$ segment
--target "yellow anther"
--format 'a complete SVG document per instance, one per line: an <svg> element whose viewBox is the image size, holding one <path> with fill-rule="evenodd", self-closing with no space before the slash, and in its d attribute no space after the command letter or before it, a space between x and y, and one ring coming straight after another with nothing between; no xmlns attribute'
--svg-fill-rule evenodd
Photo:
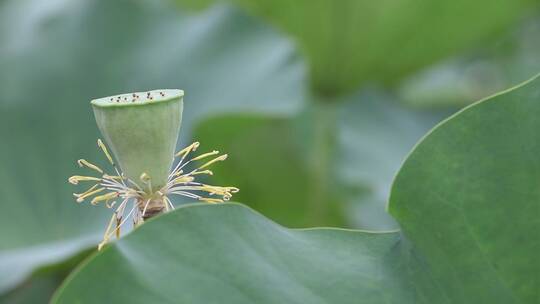
<svg viewBox="0 0 540 304"><path fill-rule="evenodd" d="M75 201L79 202L79 203L84 201L84 199L88 197L96 194L106 189L102 187L102 188L97 189L83 194L83 195L74 194L77 198L77 200Z"/></svg>
<svg viewBox="0 0 540 304"><path fill-rule="evenodd" d="M173 184L182 184L192 182L194 179L194 177L188 176L181 176L173 180Z"/></svg>
<svg viewBox="0 0 540 304"><path fill-rule="evenodd" d="M105 179L118 180L122 180L123 178L123 177L116 175L112 175L104 174L103 177Z"/></svg>
<svg viewBox="0 0 540 304"><path fill-rule="evenodd" d="M213 172L210 170L205 170L201 171L196 171L192 173L191 174L191 175L195 175L204 174L213 175Z"/></svg>
<svg viewBox="0 0 540 304"><path fill-rule="evenodd" d="M106 205L108 209L113 208L116 203L116 201L113 201L113 202L109 204L109 201L106 201Z"/></svg>
<svg viewBox="0 0 540 304"><path fill-rule="evenodd" d="M189 153L196 150L199 146L200 144L199 142L195 142L190 145L191 146L186 147L180 151L175 154L175 157L179 157L181 156L183 157Z"/></svg>
<svg viewBox="0 0 540 304"><path fill-rule="evenodd" d="M94 185L84 192L83 192L79 194L75 194L74 192L74 196L76 197L80 197L86 195L86 194L91 192L99 186L99 184L96 184Z"/></svg>
<svg viewBox="0 0 540 304"><path fill-rule="evenodd" d="M99 178L87 176L83 176L75 175L76 176L72 176L67 180L72 184L76 185L81 181L101 181L101 179Z"/></svg>
<svg viewBox="0 0 540 304"><path fill-rule="evenodd" d="M147 173L143 172L140 177L140 180L147 185L149 190L148 191L152 192L152 187L151 178Z"/></svg>
<svg viewBox="0 0 540 304"><path fill-rule="evenodd" d="M111 199L118 197L118 192L111 192L98 196L94 197L91 201L91 204L94 205L101 201L108 201Z"/></svg>
<svg viewBox="0 0 540 304"><path fill-rule="evenodd" d="M217 203L221 203L224 201L220 199L208 198L202 197L198 199L201 201L203 201L209 203L213 203L213 204Z"/></svg>
<svg viewBox="0 0 540 304"><path fill-rule="evenodd" d="M140 176L140 180L146 183L149 181L150 181L151 178L147 173L143 172Z"/></svg>
<svg viewBox="0 0 540 304"><path fill-rule="evenodd" d="M106 147L102 141L100 140L102 139L98 139L97 142L98 146L103 152L106 156L109 162L114 165L114 163L111 156L110 155Z"/></svg>
<svg viewBox="0 0 540 304"><path fill-rule="evenodd" d="M202 154L190 160L192 161L196 161L207 157L210 156L214 155L219 154L219 151L214 150L214 151Z"/></svg>
<svg viewBox="0 0 540 304"><path fill-rule="evenodd" d="M223 161L227 159L227 154L226 154L219 156L210 161L206 163L197 169L203 169L211 165L216 162L221 161Z"/></svg>
<svg viewBox="0 0 540 304"><path fill-rule="evenodd" d="M116 219L116 213L114 213L111 218L105 232L103 240L98 246L98 250L99 252L108 241L109 239L109 233L112 227L112 226Z"/></svg>
<svg viewBox="0 0 540 304"><path fill-rule="evenodd" d="M94 170L100 172L98 173L103 173L103 170L101 169L97 166L83 159L79 159L77 162L80 167L86 166L87 167Z"/></svg>
<svg viewBox="0 0 540 304"><path fill-rule="evenodd" d="M214 194L220 195L222 196L229 195L230 197L229 188L225 187L214 186L208 185L203 185L200 190L205 191L213 195Z"/></svg>

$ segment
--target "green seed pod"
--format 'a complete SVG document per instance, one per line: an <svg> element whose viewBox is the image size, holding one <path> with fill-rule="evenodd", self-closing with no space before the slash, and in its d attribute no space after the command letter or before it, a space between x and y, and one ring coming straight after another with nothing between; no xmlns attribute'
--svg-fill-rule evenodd
<svg viewBox="0 0 540 304"><path fill-rule="evenodd" d="M181 123L183 106L183 90L153 90L155 91L131 93L107 97L91 100L97 124L107 144L111 148L112 152L125 176L145 188L150 187L151 192L157 191L166 185L169 173L173 162L176 145ZM141 179L145 184L141 185Z"/></svg>

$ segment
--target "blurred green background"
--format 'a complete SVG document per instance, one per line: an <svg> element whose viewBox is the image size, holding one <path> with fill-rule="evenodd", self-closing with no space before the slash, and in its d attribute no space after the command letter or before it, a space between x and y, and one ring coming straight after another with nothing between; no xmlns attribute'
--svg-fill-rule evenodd
<svg viewBox="0 0 540 304"><path fill-rule="evenodd" d="M289 227L333 226L378 230L397 229L397 224L386 214L385 206L392 179L408 152L431 127L463 106L528 78L540 71L540 13L534 0L395 0L201 1L99 0L4 0L0 2L0 211L0 303L45 303L64 276L95 248L107 220L109 209L75 204L67 177L77 172L76 160L82 157L105 165L95 145L98 132L89 104L90 99L119 93L160 88L179 88L186 91L180 147L199 140L202 150L220 149L231 157L216 167L213 183L239 186L235 200L250 206L279 223Z"/></svg>

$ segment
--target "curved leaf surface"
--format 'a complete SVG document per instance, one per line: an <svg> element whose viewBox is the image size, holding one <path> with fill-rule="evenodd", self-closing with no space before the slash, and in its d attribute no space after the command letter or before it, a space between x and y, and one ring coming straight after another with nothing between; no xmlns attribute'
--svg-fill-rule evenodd
<svg viewBox="0 0 540 304"><path fill-rule="evenodd" d="M84 266L77 275L68 280L66 288L61 289L54 303L96 303L113 302L148 303L357 303L360 295L367 303L377 303L386 298L396 298L400 294L388 292L383 284L392 282L392 271L386 266L385 257L400 237L398 233L368 233L335 229L318 229L296 230L287 229L272 222L239 204L203 205L197 204L185 207L151 221L97 255Z"/></svg>
<svg viewBox="0 0 540 304"><path fill-rule="evenodd" d="M540 142L537 137L540 126L540 80L538 76L520 87L492 97L467 108L432 131L411 154L397 176L391 194L389 210L402 226L404 232L425 256L432 269L433 279L445 288L450 303L469 303L473 299L478 303L536 303L540 297L539 284L540 263L536 255L540 249L540 188L538 184L540 180Z"/></svg>

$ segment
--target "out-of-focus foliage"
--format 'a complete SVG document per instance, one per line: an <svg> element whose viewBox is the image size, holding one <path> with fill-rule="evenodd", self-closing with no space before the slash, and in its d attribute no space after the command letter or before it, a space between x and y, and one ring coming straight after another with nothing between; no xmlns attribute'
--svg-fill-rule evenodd
<svg viewBox="0 0 540 304"><path fill-rule="evenodd" d="M37 267L58 262L97 242L105 226L109 212L104 206L92 207L87 204L76 204L71 194L75 189L67 183L67 178L77 170L76 159L83 158L107 165L95 144L98 133L89 103L92 98L125 92L156 88L183 88L186 92L183 143L189 139L189 130L194 121L210 114L233 112L289 114L297 109L303 99L303 66L289 43L268 28L230 8L218 7L197 15L185 14L164 3L123 1L16 1L3 1L0 5L0 46L0 137L2 142L0 150L0 206L7 211L0 214L0 292L13 287Z"/></svg>
<svg viewBox="0 0 540 304"><path fill-rule="evenodd" d="M397 228L393 220L386 211L386 207L392 181L403 161L416 142L433 126L451 113L451 110L414 110L406 108L390 96L377 92L365 92L348 98L340 109L338 124L337 146L339 150L335 157L336 172L339 185L346 188L350 226L374 230L385 230Z"/></svg>
<svg viewBox="0 0 540 304"><path fill-rule="evenodd" d="M22 304L27 303L31 304L38 303L45 303L51 298L54 292L75 266L81 262L84 258L88 256L89 251L83 251L69 259L57 264L48 265L38 270L28 279L14 288L5 293L0 294L0 303L11 304Z"/></svg>
<svg viewBox="0 0 540 304"><path fill-rule="evenodd" d="M52 303L145 303L156 301L167 303L358 303L359 299L367 303L423 304L440 303L531 303L537 303L540 263L537 257L540 240L536 233L539 229L540 191L537 185L540 178L540 142L534 139L540 126L540 77L522 86L469 107L432 130L413 151L400 170L393 185L389 209L403 228L403 233L395 232L377 233L351 230L325 229L290 230L276 224L240 205L232 204L213 206L197 204L184 207L147 224L97 255L66 280ZM133 288L131 292L109 292L126 285Z"/></svg>
<svg viewBox="0 0 540 304"><path fill-rule="evenodd" d="M293 119L234 116L221 117L204 121L195 131L195 138L205 138L205 144L230 153L229 160L215 170L215 182L237 185L242 189L234 198L246 203L278 222L292 227L329 226L349 226L367 229L392 229L397 227L384 208L387 200L391 181L402 160L418 139L431 127L447 115L450 111L411 111L398 104L385 95L374 90L353 95L338 101L308 107Z"/></svg>
<svg viewBox="0 0 540 304"><path fill-rule="evenodd" d="M446 56L451 55L472 45L478 46L489 35L499 32L522 15L524 10L537 5L536 0L499 0L495 2L488 0L462 0L444 1L422 0L388 0L382 1L360 0L303 0L299 1L279 0L267 1L245 0L229 0L266 19L294 37L309 63L312 86L321 95L334 95L342 93L353 92L366 81L375 81L387 83L394 83L414 71ZM179 0L181 3L201 7L213 0Z"/></svg>
<svg viewBox="0 0 540 304"><path fill-rule="evenodd" d="M66 276L60 275L56 272L54 272L49 275L44 276L36 275L30 280L19 285L14 289L5 294L0 295L0 303L9 304L21 304L42 303L46 303L52 296L54 292Z"/></svg>
<svg viewBox="0 0 540 304"><path fill-rule="evenodd" d="M234 196L236 201L245 202L272 219L292 227L306 227L321 224L333 226L345 225L343 206L336 196L330 203L327 196L315 196L319 194L326 195L324 187L332 183L332 176L328 175L324 182L315 181L307 163L310 154L304 152L302 139L295 128L296 121L282 118L267 118L235 115L207 120L196 129L195 137L205 139L205 145L230 153L228 160L214 170L214 181L219 184L224 183L237 186L242 190Z"/></svg>
<svg viewBox="0 0 540 304"><path fill-rule="evenodd" d="M540 20L538 15L524 22L519 26L507 31L507 35L494 42L485 45L463 56L453 58L419 72L403 81L398 91L402 101L410 105L424 108L438 106L465 105L484 97L495 93L523 80L540 71Z"/></svg>

